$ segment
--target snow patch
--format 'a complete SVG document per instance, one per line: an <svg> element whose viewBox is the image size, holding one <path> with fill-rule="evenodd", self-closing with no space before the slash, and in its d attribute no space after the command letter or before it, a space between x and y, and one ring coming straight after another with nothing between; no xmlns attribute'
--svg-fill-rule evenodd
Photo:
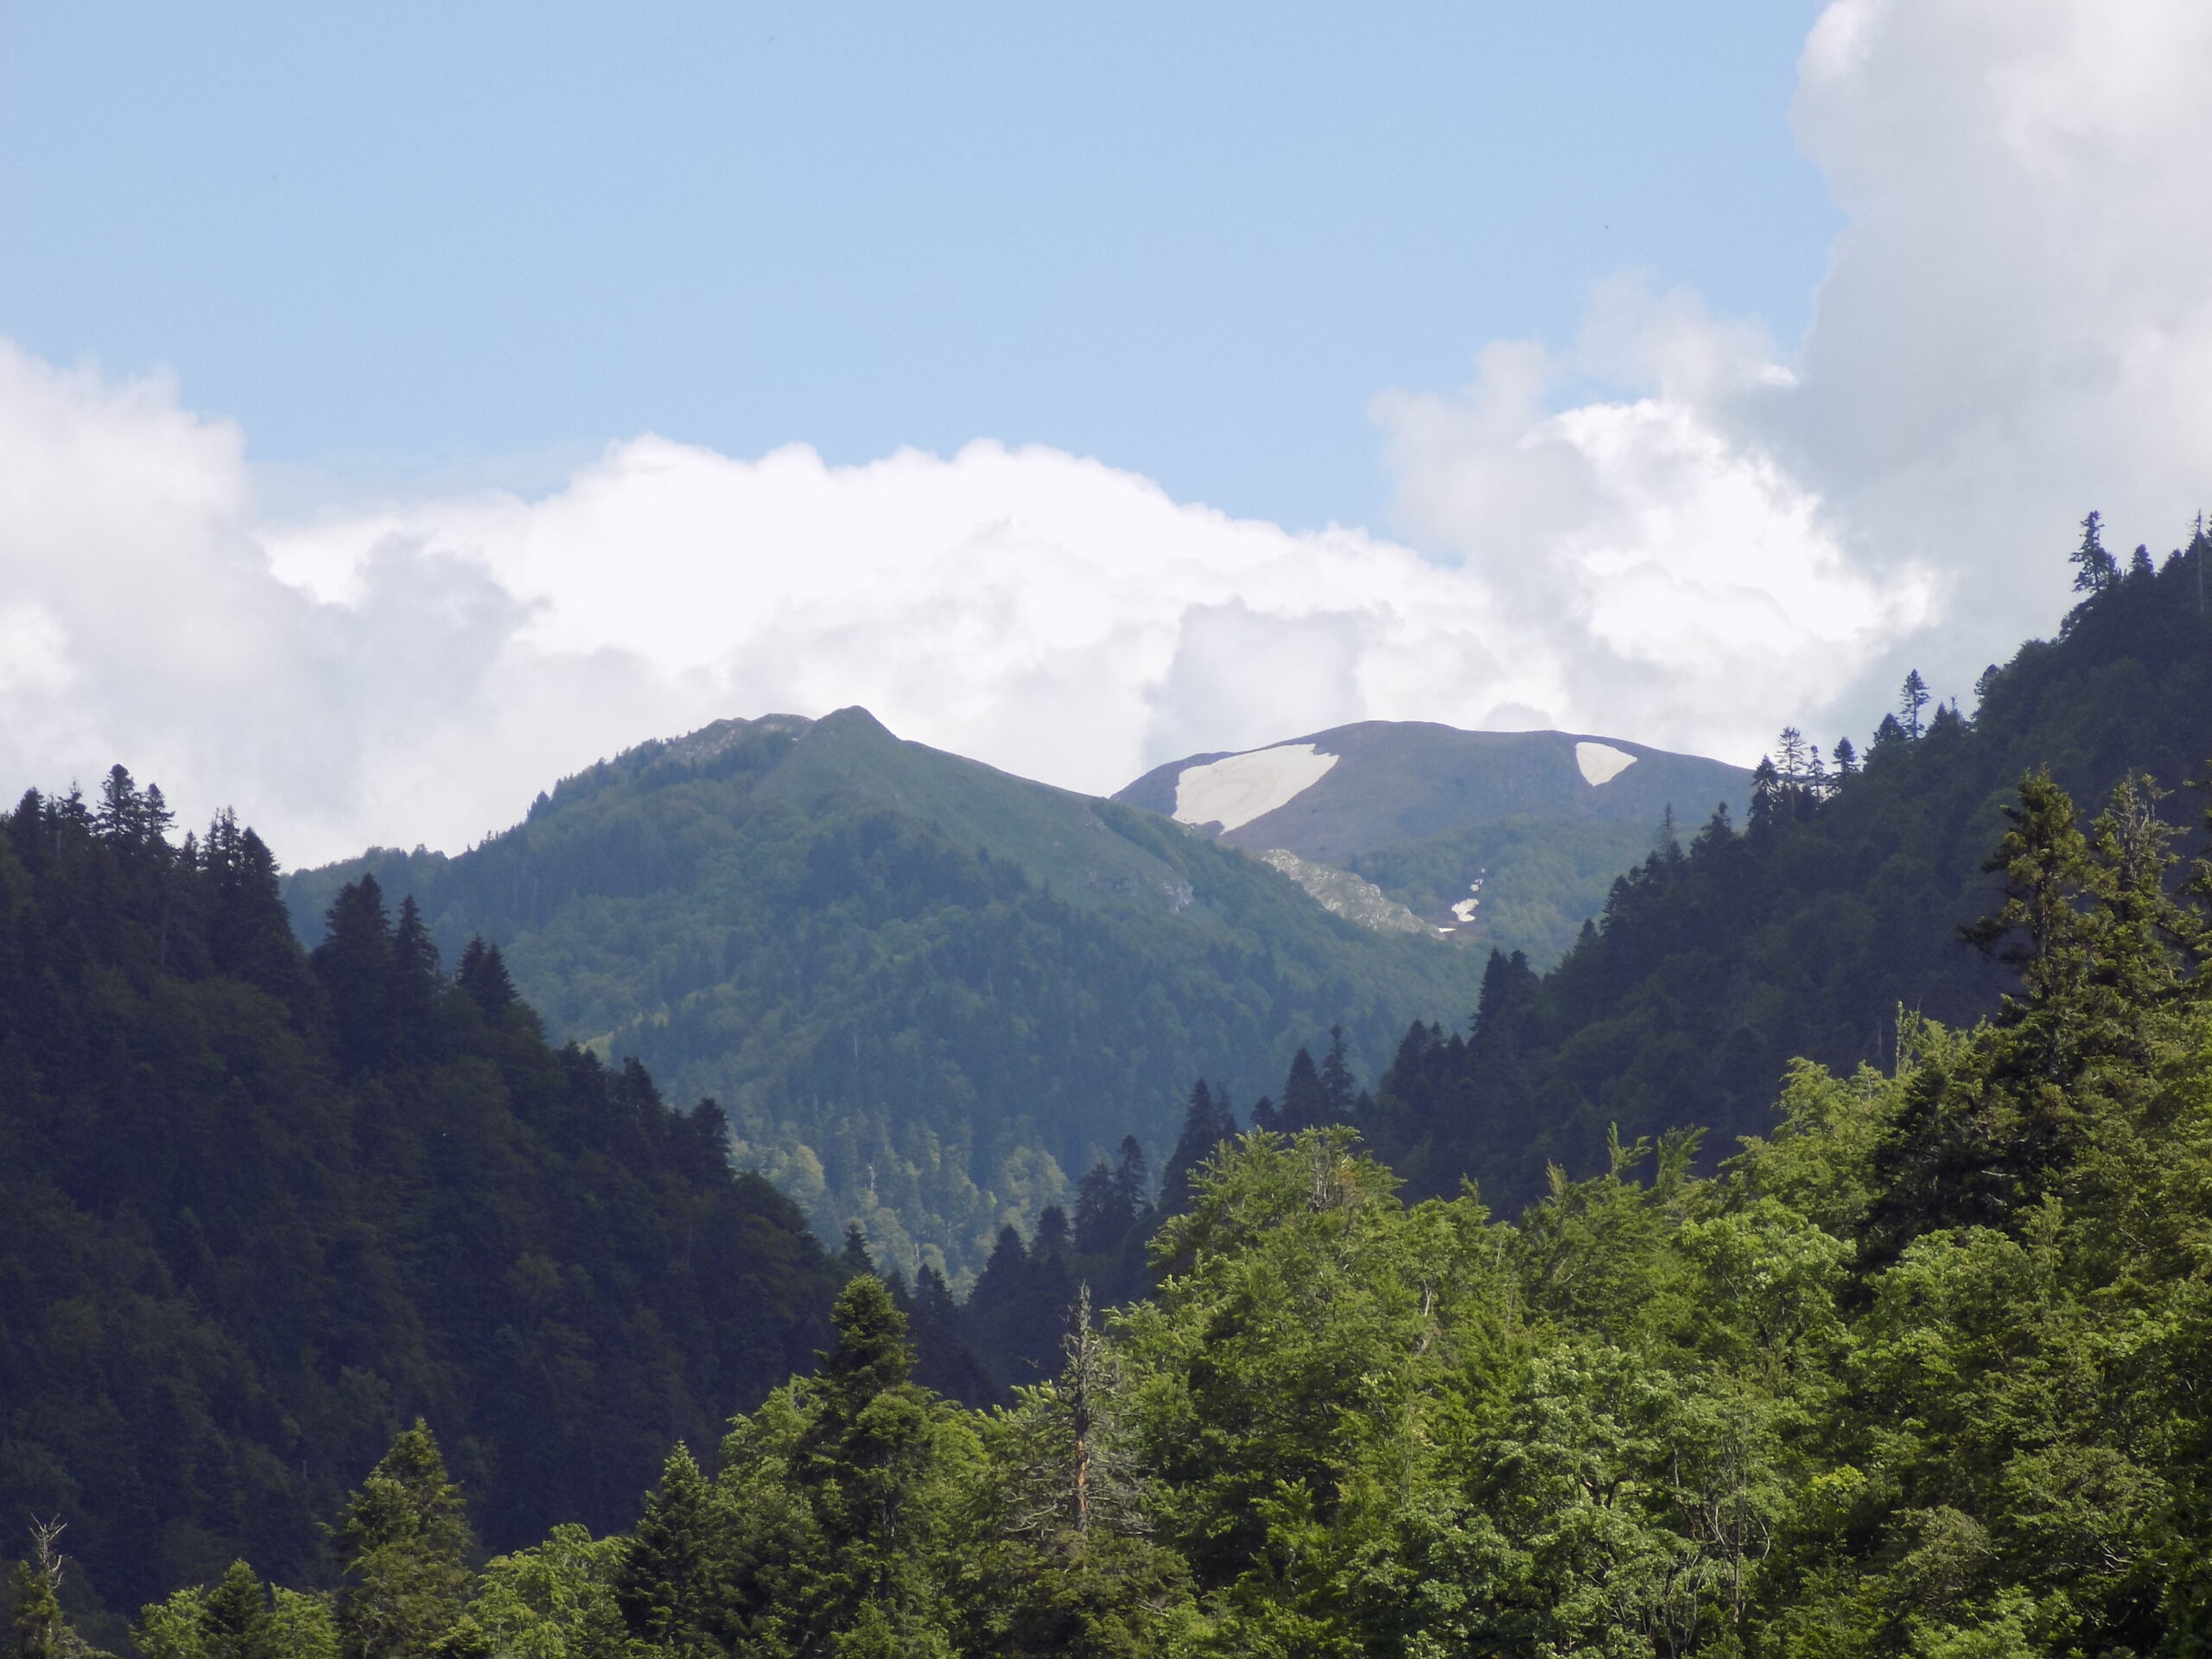
<svg viewBox="0 0 2212 1659"><path fill-rule="evenodd" d="M1459 900L1451 906L1451 912L1461 925L1473 922L1480 901L1479 896L1484 879L1478 877L1469 886L1470 897Z"/></svg>
<svg viewBox="0 0 2212 1659"><path fill-rule="evenodd" d="M1291 744L1230 756L1213 762L1185 768L1178 777L1174 818L1191 824L1218 823L1225 833L1281 807L1313 785L1338 763L1338 755L1320 753L1312 743Z"/></svg>
<svg viewBox="0 0 2212 1659"><path fill-rule="evenodd" d="M1603 785L1636 762L1637 757L1607 744L1591 741L1578 741L1575 746L1576 762L1586 782L1593 786Z"/></svg>

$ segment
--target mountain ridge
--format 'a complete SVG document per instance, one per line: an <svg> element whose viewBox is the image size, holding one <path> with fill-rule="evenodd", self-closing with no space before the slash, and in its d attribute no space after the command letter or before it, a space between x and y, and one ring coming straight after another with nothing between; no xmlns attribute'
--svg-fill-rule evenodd
<svg viewBox="0 0 2212 1659"><path fill-rule="evenodd" d="M1140 808L1041 785L894 736L863 709L811 719L789 715L719 722L677 740L648 741L561 782L516 826L456 856L386 849L290 877L285 889L296 929L310 939L342 883L372 873L395 899L412 894L442 946L480 932L502 946L519 987L554 1027L613 1057L635 1052L675 1096L713 1096L731 1115L739 1156L791 1192L829 1237L858 1223L887 1264L938 1264L956 1280L980 1267L1001 1229L1071 1197L1076 1176L1133 1132L1156 1152L1169 1144L1191 1077L1207 1074L1247 1098L1274 1086L1292 1052L1340 1024L1362 1068L1379 1072L1408 1018L1458 1018L1473 1004L1480 962L1435 938L1376 935L1332 915L1262 861Z"/></svg>
<svg viewBox="0 0 2212 1659"><path fill-rule="evenodd" d="M1459 944L1521 951L1542 968L1562 957L1585 923L1601 911L1612 880L1645 856L1671 814L1694 822L1721 803L1740 819L1749 802L1750 770L1628 740L1562 731L1480 733L1430 721L1355 721L1250 750L1205 752L1158 766L1118 791L1114 798L1154 810L1287 869L1323 904L1396 926L1401 911ZM1347 892L1348 881L1376 890L1376 899ZM1208 817L1224 808L1235 823Z"/></svg>

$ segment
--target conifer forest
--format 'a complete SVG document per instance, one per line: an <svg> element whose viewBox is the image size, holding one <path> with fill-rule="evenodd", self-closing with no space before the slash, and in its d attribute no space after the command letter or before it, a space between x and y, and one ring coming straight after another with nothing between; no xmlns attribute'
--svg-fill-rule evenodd
<svg viewBox="0 0 2212 1659"><path fill-rule="evenodd" d="M1969 689L1905 679L1896 712L1863 738L1782 731L1742 818L1681 802L1555 967L1498 950L1462 967L1470 1006L1366 1034L1416 970L1370 950L1359 979L1325 976L1323 932L1292 941L1295 1002L1234 1007L1275 889L1216 948L1159 945L1220 1026L1274 1037L1281 1006L1309 1021L1265 1094L1195 1076L1166 1134L1084 1093L1085 1173L1000 1207L971 1274L854 1225L824 1238L769 1173L737 1166L722 1105L668 1096L639 1058L549 1037L493 937L441 940L414 893L353 870L300 944L272 849L235 816L181 830L157 788L118 764L93 791L32 789L0 821L0 1497L10 1652L22 1659L1044 1659L1044 1656L1821 1659L2203 1655L2212 1647L2212 621L2203 608L2204 532L2162 561L2117 559L2084 524L2073 613ZM1046 903L983 856L961 873L1033 919ZM1129 844L1180 851L1128 808ZM1201 880L1246 879L1208 849Z"/></svg>

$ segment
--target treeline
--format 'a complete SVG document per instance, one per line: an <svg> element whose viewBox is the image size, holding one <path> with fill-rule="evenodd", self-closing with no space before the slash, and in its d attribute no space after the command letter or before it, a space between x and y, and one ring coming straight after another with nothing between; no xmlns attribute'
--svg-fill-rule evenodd
<svg viewBox="0 0 2212 1659"><path fill-rule="evenodd" d="M731 1174L720 1111L669 1107L642 1069L549 1046L494 950L472 944L448 975L413 907L389 914L372 881L342 891L311 956L294 941L269 849L227 814L179 842L162 798L117 767L94 800L31 792L0 819L0 1518L58 1518L79 1566L65 1585L73 1612L111 1641L100 1609L124 1613L163 1586L212 1575L241 1553L294 1584L323 1581L318 1528L396 1430L419 1414L438 1425L495 1547L526 1542L558 1519L619 1528L672 1439L700 1436L776 1384L821 1343L839 1276L794 1208L760 1178Z"/></svg>
<svg viewBox="0 0 2212 1659"><path fill-rule="evenodd" d="M2001 893L1974 936L2016 975L1995 1019L1961 1034L1906 1015L1891 1070L1793 1068L1772 1129L1699 1176L1694 1133L1613 1147L1603 1173L1551 1188L1510 1223L1469 1192L1408 1205L1346 1127L1246 1134L1186 1175L1191 1201L1152 1241L1159 1291L1093 1330L1079 1287L1057 1374L991 1411L965 1411L917 1383L906 1319L880 1279L855 1274L818 1370L669 1458L633 1531L599 1541L575 1527L479 1565L429 1435L406 1433L343 1515L344 1586L329 1599L270 1595L245 1565L144 1610L139 1646L159 1659L732 1656L1446 1655L2190 1655L2212 1639L2212 868L2177 862L2149 785L2127 783L2090 825L2040 772L2021 785L1995 862ZM62 1641L35 1564L20 1574L43 1654Z"/></svg>

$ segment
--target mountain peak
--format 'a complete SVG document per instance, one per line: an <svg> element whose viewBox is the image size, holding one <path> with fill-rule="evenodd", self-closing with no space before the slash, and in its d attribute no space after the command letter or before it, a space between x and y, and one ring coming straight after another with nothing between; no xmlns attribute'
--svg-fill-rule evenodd
<svg viewBox="0 0 2212 1659"><path fill-rule="evenodd" d="M1252 851L1285 849L1302 857L1340 864L1365 853L1466 830L1522 821L1656 825L1670 805L1683 818L1698 819L1724 801L1739 818L1747 801L1750 773L1743 768L1605 735L1554 731L1501 733L1465 730L1434 722L1371 721L1350 724L1251 750L1191 755L1154 769L1121 791L1115 798L1165 813Z"/></svg>

